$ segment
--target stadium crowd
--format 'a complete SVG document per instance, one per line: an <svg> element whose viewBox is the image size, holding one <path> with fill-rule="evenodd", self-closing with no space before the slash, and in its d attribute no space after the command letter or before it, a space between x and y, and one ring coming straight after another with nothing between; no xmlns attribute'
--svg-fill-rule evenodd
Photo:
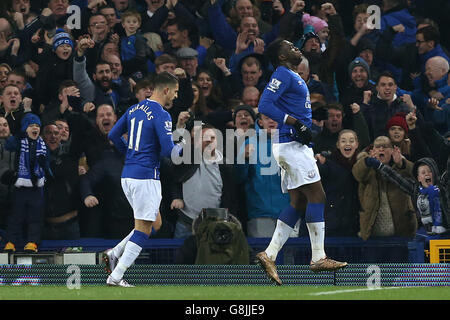
<svg viewBox="0 0 450 320"><path fill-rule="evenodd" d="M179 92L170 109L173 130L191 130L202 135L199 150L209 149L209 158L178 164L168 158L161 159L162 200L159 223L152 237L167 238L186 238L192 234L192 223L203 208L227 208L240 221L247 237L271 237L280 211L289 203L289 197L281 191L279 171L263 174L270 164L261 159L258 150L263 147L271 154L271 137L278 123L258 112L258 100L274 70L264 51L277 38L287 39L302 51L303 59L297 70L309 88L313 116L314 150L327 198L325 214L326 235L367 238L382 236L413 237L420 229L429 234L445 235L450 228L450 196L449 185L450 123L449 28L444 22L450 15L450 2L414 0L100 0L7 0L0 3L0 224L3 250L13 252L23 242L27 251L37 252L40 241L86 238L122 239L133 227L133 214L119 182L124 160L107 138L108 133L128 107L152 95L152 77L166 70L179 78ZM231 153L217 145L219 133L228 139L226 129L234 129ZM305 235L305 225L301 223L293 236ZM203 122L198 132L193 125L194 119ZM248 162L236 163L241 154ZM268 133L269 139L259 139L263 133Z"/></svg>

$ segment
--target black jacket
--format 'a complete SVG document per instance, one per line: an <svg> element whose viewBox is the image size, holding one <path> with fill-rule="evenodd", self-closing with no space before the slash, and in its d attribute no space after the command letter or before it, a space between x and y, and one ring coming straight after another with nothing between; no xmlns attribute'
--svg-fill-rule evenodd
<svg viewBox="0 0 450 320"><path fill-rule="evenodd" d="M134 221L133 210L124 193L121 184L121 177L123 166L123 156L116 150L106 150L102 153L102 157L90 168L86 174L81 176L80 181L80 185L81 199L84 200L87 196L92 195L96 197L99 201L99 207L102 212L102 218L105 232L104 237L117 239L122 238L134 227Z"/></svg>
<svg viewBox="0 0 450 320"><path fill-rule="evenodd" d="M353 175L351 170L353 165L356 161L356 155L350 160L345 159L338 151L334 151L324 164L317 163L326 196L326 202L324 214L325 224L325 232L327 236L336 237L346 236L349 237L356 237L359 230L359 213L360 207L358 195L358 184ZM301 234L306 234L305 222L302 222L301 229Z"/></svg>
<svg viewBox="0 0 450 320"><path fill-rule="evenodd" d="M50 167L53 173L53 178L49 182L45 184L45 217L57 217L78 209L80 205L79 190L78 159L68 152L62 147L60 147L54 151L50 151Z"/></svg>
<svg viewBox="0 0 450 320"><path fill-rule="evenodd" d="M372 141L376 138L381 135L386 135L386 131L385 128L390 118L399 112L409 113L411 111L409 107L399 98L395 99L389 106L387 102L377 97L373 97L369 105L363 103L361 107L369 129L371 140ZM417 117L423 118L417 110Z"/></svg>
<svg viewBox="0 0 450 320"><path fill-rule="evenodd" d="M73 79L73 57L71 57L66 60L62 60L57 57L55 53L51 52L46 54L46 59L39 66L39 70L37 74L35 92L36 101L33 101L33 105L38 106L41 104L48 105L50 101L58 99L58 93L59 85L65 80L69 80Z"/></svg>
<svg viewBox="0 0 450 320"><path fill-rule="evenodd" d="M347 128L350 127L352 121L351 116L352 113L350 105L354 103L360 105L362 111L362 106L364 94L364 90L365 91L371 90L369 91L375 92L375 85L369 81L365 86L361 88L357 88L352 82L347 86L340 96L339 100L342 105L344 109L343 125Z"/></svg>

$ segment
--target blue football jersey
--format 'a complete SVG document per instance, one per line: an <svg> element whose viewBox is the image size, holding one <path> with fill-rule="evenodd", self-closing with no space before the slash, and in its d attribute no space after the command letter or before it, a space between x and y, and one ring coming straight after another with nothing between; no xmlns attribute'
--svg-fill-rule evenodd
<svg viewBox="0 0 450 320"><path fill-rule="evenodd" d="M269 82L264 89L259 102L258 108L259 112L269 117L278 123L279 135L279 142L285 142L292 141L291 134L293 127L284 123L286 116L288 115L299 120L311 129L312 121L312 114L309 90L305 81L301 78L299 74L283 66L279 66L273 73Z"/></svg>
<svg viewBox="0 0 450 320"><path fill-rule="evenodd" d="M158 102L146 99L130 107L117 122L109 133L108 137L114 144L117 149L126 154L124 167L122 173L122 178L147 179L155 179L159 180L160 157L170 157L174 145L172 138L172 121L170 115ZM127 141L123 141L122 136L127 132Z"/></svg>

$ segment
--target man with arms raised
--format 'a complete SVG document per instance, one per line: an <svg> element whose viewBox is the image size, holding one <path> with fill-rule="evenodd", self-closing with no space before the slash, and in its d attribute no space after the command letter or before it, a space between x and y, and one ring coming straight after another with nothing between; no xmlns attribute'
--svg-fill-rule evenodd
<svg viewBox="0 0 450 320"><path fill-rule="evenodd" d="M299 219L304 215L308 229L311 243L312 254L310 268L313 272L336 270L346 266L347 262L339 262L327 258L324 249L324 238L325 234L324 215L325 195L311 145L312 135L310 127L312 123L312 112L309 92L306 84L296 71L302 57L300 50L287 40L277 40L269 45L267 53L273 65L276 69L262 94L259 104L259 111L277 122L279 130L278 143L273 143L273 154L278 164L282 169L282 190L290 194L290 205L281 212L277 221L277 225L269 245L266 250L257 254L257 261L263 268L270 279L281 285L274 262L278 253L288 238Z"/></svg>

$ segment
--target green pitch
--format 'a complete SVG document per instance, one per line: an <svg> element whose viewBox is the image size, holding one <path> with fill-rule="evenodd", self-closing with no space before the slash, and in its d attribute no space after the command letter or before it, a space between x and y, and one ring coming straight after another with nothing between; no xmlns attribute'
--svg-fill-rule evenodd
<svg viewBox="0 0 450 320"><path fill-rule="evenodd" d="M450 300L450 287L383 287L376 289L370 289L366 287L340 286L283 286L279 287L273 286L138 286L134 288L125 288L101 286L82 286L78 289L69 289L65 286L1 286L0 291L0 300Z"/></svg>

